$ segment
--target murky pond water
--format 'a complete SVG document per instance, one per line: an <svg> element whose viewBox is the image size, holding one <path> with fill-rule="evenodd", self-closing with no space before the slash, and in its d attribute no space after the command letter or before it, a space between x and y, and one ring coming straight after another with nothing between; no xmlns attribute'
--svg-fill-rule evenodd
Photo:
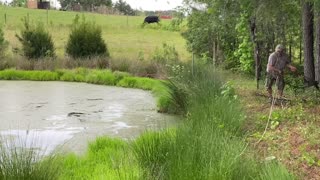
<svg viewBox="0 0 320 180"><path fill-rule="evenodd" d="M157 114L155 100L150 92L136 89L131 89L115 87L94 85L82 83L52 82L10 81L0 81L0 137L5 138L9 137L16 144L26 143L24 146L38 148L49 152L53 150L58 146L62 149L80 153L85 152L88 142L95 139L98 136L106 135L112 137L117 137L129 139L136 137L144 131L148 129L157 129L163 127L169 126L175 122L176 117L158 113Z"/></svg>

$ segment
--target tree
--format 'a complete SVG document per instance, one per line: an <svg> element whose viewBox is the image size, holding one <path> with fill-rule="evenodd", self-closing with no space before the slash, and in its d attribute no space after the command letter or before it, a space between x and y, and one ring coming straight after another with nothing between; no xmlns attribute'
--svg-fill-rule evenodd
<svg viewBox="0 0 320 180"><path fill-rule="evenodd" d="M102 28L94 23L95 22L90 22L86 21L84 15L81 20L79 16L77 15L74 20L67 44L66 49L66 53L74 58L91 58L97 56L102 56L106 57L110 56L109 51L108 53L107 45L102 37Z"/></svg>
<svg viewBox="0 0 320 180"><path fill-rule="evenodd" d="M122 0L120 0L116 2L114 6L114 8L126 15L134 15L135 13L135 12L131 7L131 6L124 1Z"/></svg>
<svg viewBox="0 0 320 180"><path fill-rule="evenodd" d="M303 32L304 52L304 76L305 86L311 86L315 84L315 76L314 57L314 47L313 49L314 43L314 39L313 32L314 34L313 27L314 23L313 4L312 2L304 1L303 4L302 20L303 22Z"/></svg>
<svg viewBox="0 0 320 180"><path fill-rule="evenodd" d="M316 50L316 63L315 70L316 68L315 75L316 79L315 79L318 84L320 83L320 2L318 1L316 1L315 4L315 15L316 31L316 46L315 44Z"/></svg>
<svg viewBox="0 0 320 180"><path fill-rule="evenodd" d="M38 23L37 25L31 24L27 18L28 17L24 17L23 22L24 23L24 27L21 31L20 35L16 34L16 36L21 43L22 45L23 52L26 57L30 59L37 59L45 57L54 57L55 55L55 50L53 41L51 36L48 31L46 31L43 25L44 24Z"/></svg>
<svg viewBox="0 0 320 180"><path fill-rule="evenodd" d="M97 7L103 5L110 7L112 6L112 0L77 0L83 7L86 11L88 11L92 10L93 7Z"/></svg>
<svg viewBox="0 0 320 180"><path fill-rule="evenodd" d="M219 0L185 0L185 2L192 10L196 3L204 3L206 8L202 10L193 10L191 15L188 18L188 24L189 28L185 34L188 44L193 46L193 50L198 56L205 52L209 52L209 56L215 59L227 59L223 63L227 68L238 69L250 73L255 72L257 80L261 79L262 66L265 66L269 55L274 49L277 44L281 43L289 46L289 54L293 53L295 48L299 48L299 39L294 37L299 37L301 31L299 27L300 11L300 4L298 0L284 0L280 3L276 0L271 0L267 1L261 0L245 0L237 1L233 0L229 1ZM215 58L217 50L223 53L224 57ZM201 29L197 33L197 28ZM248 54L248 50L251 50L250 54Z"/></svg>
<svg viewBox="0 0 320 180"><path fill-rule="evenodd" d="M112 0L57 0L60 2L62 9L67 9L73 4L78 4L78 3L82 5L83 6L85 10L91 10L92 7L95 7L103 5L110 7L112 7Z"/></svg>
<svg viewBox="0 0 320 180"><path fill-rule="evenodd" d="M23 7L26 5L26 0L13 0L11 3L12 6Z"/></svg>

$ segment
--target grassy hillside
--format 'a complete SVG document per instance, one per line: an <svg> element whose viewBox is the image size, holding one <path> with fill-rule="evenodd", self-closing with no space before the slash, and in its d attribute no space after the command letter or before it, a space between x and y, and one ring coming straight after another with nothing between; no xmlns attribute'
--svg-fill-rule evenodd
<svg viewBox="0 0 320 180"><path fill-rule="evenodd" d="M143 21L144 17L133 17L109 15L103 15L90 13L57 11L53 10L48 11L48 17L46 10L35 10L23 8L16 8L0 6L0 25L4 25L5 37L10 43L10 47L14 49L19 48L20 44L15 36L15 34L20 32L22 25L21 19L25 16L29 16L29 19L34 22L43 22L53 37L55 44L57 55L61 57L64 56L64 50L68 37L70 26L76 14L84 14L88 20L92 20L102 27L103 31L103 36L108 45L112 57L114 58L137 59L139 52L144 55L146 60L148 59L156 47L161 47L163 42L175 46L182 60L188 59L190 55L186 50L185 45L185 41L181 36L179 32L174 32L159 30L141 28L140 26ZM161 24L168 24L170 20L163 20ZM5 14L6 16L6 25L5 22Z"/></svg>

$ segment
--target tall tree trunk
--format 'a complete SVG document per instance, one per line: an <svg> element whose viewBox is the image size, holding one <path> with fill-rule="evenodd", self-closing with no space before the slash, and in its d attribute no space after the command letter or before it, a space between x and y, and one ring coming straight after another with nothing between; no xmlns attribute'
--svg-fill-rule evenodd
<svg viewBox="0 0 320 180"><path fill-rule="evenodd" d="M293 42L292 35L290 32L289 39L289 58L292 62L293 59L292 50L292 44Z"/></svg>
<svg viewBox="0 0 320 180"><path fill-rule="evenodd" d="M302 41L303 37L302 39L302 34L300 34L299 43L299 63L301 66L302 62Z"/></svg>
<svg viewBox="0 0 320 180"><path fill-rule="evenodd" d="M314 16L312 12L313 7L311 2L306 2L306 0L303 4L303 11L302 15L303 23L303 28L304 48L304 78L305 86L311 86L315 85L315 75L314 56L314 51L313 47L314 43L313 30L313 22Z"/></svg>
<svg viewBox="0 0 320 180"><path fill-rule="evenodd" d="M259 81L261 77L261 73L262 67L261 60L259 52L259 46L256 39L257 32L256 21L255 17L250 20L250 21L251 40L252 40L254 47L254 51L255 69L255 73L257 84L257 89L259 89Z"/></svg>
<svg viewBox="0 0 320 180"><path fill-rule="evenodd" d="M315 11L316 27L316 67L315 65L316 69L315 74L316 80L319 85L320 81L320 5L319 1L316 5Z"/></svg>

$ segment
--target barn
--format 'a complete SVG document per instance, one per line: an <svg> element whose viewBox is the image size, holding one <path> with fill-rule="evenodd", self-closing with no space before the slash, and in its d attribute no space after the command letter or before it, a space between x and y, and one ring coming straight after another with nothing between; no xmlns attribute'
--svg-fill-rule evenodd
<svg viewBox="0 0 320 180"><path fill-rule="evenodd" d="M31 9L50 9L50 1L48 0L27 0L27 7Z"/></svg>

